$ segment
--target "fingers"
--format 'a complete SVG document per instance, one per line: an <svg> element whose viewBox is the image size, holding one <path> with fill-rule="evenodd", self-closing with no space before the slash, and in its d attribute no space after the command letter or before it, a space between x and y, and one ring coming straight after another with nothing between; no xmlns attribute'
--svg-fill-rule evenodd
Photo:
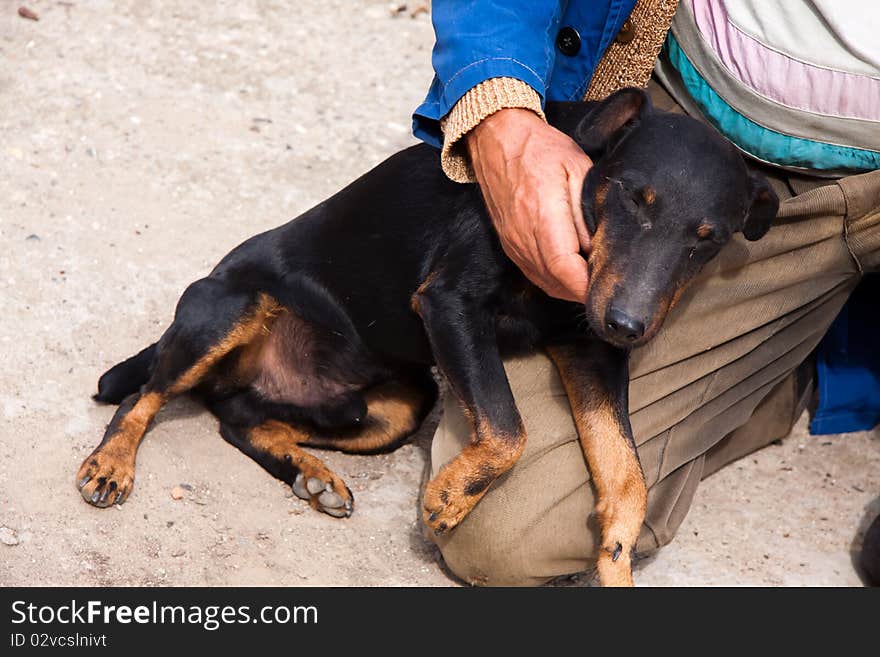
<svg viewBox="0 0 880 657"><path fill-rule="evenodd" d="M588 284L587 264L580 254L577 234L569 214L564 214L546 219L541 224L537 238L538 246L543 267L541 288L551 296L565 300L583 303L586 299Z"/></svg>
<svg viewBox="0 0 880 657"><path fill-rule="evenodd" d="M468 151L485 201L505 253L522 271L529 280L553 297L581 303L586 299L588 280L587 264L581 254L589 249L590 239L583 217L581 198L585 176L592 164L591 160L571 138L548 125L531 112L519 110L501 110L479 124L467 137Z"/></svg>
<svg viewBox="0 0 880 657"><path fill-rule="evenodd" d="M580 303L584 303L587 296L588 286L587 263L579 254L575 253L553 255L547 266L547 270L553 281L552 290L545 290L549 294L557 298Z"/></svg>
<svg viewBox="0 0 880 657"><path fill-rule="evenodd" d="M590 236L586 224L583 213L582 197L584 182L587 173L592 166L592 161L587 157L582 171L580 167L576 170L570 171L568 176L569 190L573 219L580 247L583 252L589 252L590 246Z"/></svg>
<svg viewBox="0 0 880 657"><path fill-rule="evenodd" d="M551 285L552 281L547 278L543 273L543 269L538 267L533 263L541 263L541 260L537 244L533 236L530 236L529 245L520 245L501 237L501 244L505 253L531 282L546 291L546 286Z"/></svg>
<svg viewBox="0 0 880 657"><path fill-rule="evenodd" d="M544 208L524 212L529 221L530 230L507 231L503 222L498 222L499 234L504 251L530 281L552 297L580 303L585 302L588 285L587 261L579 254L585 242L589 247L589 235L583 226L584 238L578 233L578 224L583 225L583 220L574 218L568 189L563 187L560 195L558 185L556 199L545 198Z"/></svg>
<svg viewBox="0 0 880 657"><path fill-rule="evenodd" d="M536 228L536 240L544 270L543 275L546 282L542 286L548 294L557 298L583 303L586 298L588 282L587 263L580 254L581 241L577 228L578 223L583 223L580 207L580 190L581 185L573 185L561 186L560 193L555 199L547 198L545 205L545 214L539 218ZM568 176L568 181L582 177L577 173ZM576 203L572 195L576 196Z"/></svg>

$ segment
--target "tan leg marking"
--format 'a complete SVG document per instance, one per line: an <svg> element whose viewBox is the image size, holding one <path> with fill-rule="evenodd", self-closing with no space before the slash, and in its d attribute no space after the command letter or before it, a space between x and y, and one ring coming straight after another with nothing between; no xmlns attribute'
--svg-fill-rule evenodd
<svg viewBox="0 0 880 657"><path fill-rule="evenodd" d="M298 496L307 500L313 508L335 517L346 517L352 514L353 506L353 496L343 480L334 473L318 458L304 451L299 445L309 440L310 435L285 423L271 420L248 431L248 440L252 446L269 457L291 465L299 471L292 488Z"/></svg>
<svg viewBox="0 0 880 657"><path fill-rule="evenodd" d="M589 388L577 384L578 378L572 374L571 367L564 349L550 347L548 351L558 368L571 406L580 440L590 471L597 495L596 511L601 523L601 549L597 564L601 585L606 586L632 586L631 555L645 517L647 493L644 478L638 458L622 428L617 414L607 399L591 397Z"/></svg>
<svg viewBox="0 0 880 657"><path fill-rule="evenodd" d="M350 453L371 453L394 447L417 429L422 418L423 408L427 400L425 394L415 386L396 382L392 382L369 390L365 395L368 411L362 427L338 436L328 435L310 436L307 443L310 446L335 449Z"/></svg>
<svg viewBox="0 0 880 657"><path fill-rule="evenodd" d="M121 420L113 433L104 439L100 445L83 462L77 474L76 479L83 497L89 503L102 507L124 502L130 493L133 485L137 450L152 420L164 404L165 398L157 392L143 394L131 409Z"/></svg>
<svg viewBox="0 0 880 657"><path fill-rule="evenodd" d="M261 293L256 308L232 328L226 336L186 371L172 385L169 390L170 395L176 395L188 391L198 384L217 363L235 349L248 344L254 340L269 333L275 318L286 310L267 294Z"/></svg>
<svg viewBox="0 0 880 657"><path fill-rule="evenodd" d="M474 431L471 443L465 447L459 455L442 467L438 473L426 486L423 499L423 515L425 524L437 533L447 532L457 526L479 501L494 481L513 466L521 455L525 445L526 438L524 428L517 436L506 436L496 433L486 422L473 422Z"/></svg>

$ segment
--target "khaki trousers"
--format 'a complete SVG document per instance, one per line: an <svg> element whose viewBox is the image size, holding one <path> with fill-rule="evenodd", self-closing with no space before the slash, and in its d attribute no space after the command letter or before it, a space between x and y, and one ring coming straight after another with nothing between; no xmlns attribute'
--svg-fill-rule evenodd
<svg viewBox="0 0 880 657"><path fill-rule="evenodd" d="M636 549L643 554L669 543L690 507L699 481L725 464L786 435L791 425L795 394L790 374L811 354L864 272L880 270L880 170L827 183L798 194L800 182L784 176L772 180L783 202L774 227L761 241L750 243L737 236L703 272L673 310L656 339L631 355L630 416L649 490L647 515ZM598 526L592 519L594 493L563 388L552 363L543 353L507 361L505 367L527 431L527 445L520 461L495 483L462 524L449 535L435 539L449 568L468 583L494 585L536 585L558 576L587 570L593 566L598 544ZM433 475L470 440L469 428L455 399L447 394L443 418L434 438L431 455Z"/></svg>

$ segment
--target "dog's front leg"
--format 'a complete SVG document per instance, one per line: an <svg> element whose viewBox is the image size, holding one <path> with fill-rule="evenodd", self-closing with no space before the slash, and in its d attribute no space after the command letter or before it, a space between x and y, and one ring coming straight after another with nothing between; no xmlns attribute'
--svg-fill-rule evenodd
<svg viewBox="0 0 880 657"><path fill-rule="evenodd" d="M631 555L645 516L647 495L644 477L636 451L628 414L628 353L598 340L593 340L547 348L558 369L571 406L580 440L597 494L596 510L601 524L601 549L597 562L600 581L603 586L632 586Z"/></svg>
<svg viewBox="0 0 880 657"><path fill-rule="evenodd" d="M471 442L458 456L444 466L426 487L423 500L423 512L425 523L437 533L449 531L459 524L481 498L497 477L505 472L517 461L525 445L525 432L503 366L496 340L494 316L478 302L462 298L436 276L421 286L413 297L413 309L422 317L432 348L436 363L458 399L471 426Z"/></svg>

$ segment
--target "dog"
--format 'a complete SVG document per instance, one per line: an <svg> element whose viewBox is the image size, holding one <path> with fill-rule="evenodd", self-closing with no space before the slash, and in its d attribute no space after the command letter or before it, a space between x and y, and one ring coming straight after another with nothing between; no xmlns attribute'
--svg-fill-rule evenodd
<svg viewBox="0 0 880 657"><path fill-rule="evenodd" d="M502 365L502 356L544 348L559 369L597 492L602 544L597 566L602 585L632 585L631 554L645 515L646 487L628 419L628 351L651 340L693 276L740 230L749 241L767 233L779 204L767 181L750 174L740 153L712 129L692 118L656 111L644 91L628 87L597 103L547 103L548 121L574 139L594 161L583 187L583 213L591 238L588 296L583 304L552 299L530 283L502 251L477 185L454 184L441 173L436 150L424 144L404 149L294 221L250 238L232 251L206 277L191 284L179 299L173 322L157 342L107 371L100 379L95 400L119 405L99 445L80 467L75 480L85 501L101 508L124 502L133 489L136 451L157 411L174 396L190 392L219 419L221 434L321 512L344 518L353 512L353 496L343 481L303 446L372 454L394 448L414 432L433 406L438 393L430 368L436 364L471 424L472 441L425 486L423 521L438 534L455 529L498 477L515 465L527 438Z"/></svg>

